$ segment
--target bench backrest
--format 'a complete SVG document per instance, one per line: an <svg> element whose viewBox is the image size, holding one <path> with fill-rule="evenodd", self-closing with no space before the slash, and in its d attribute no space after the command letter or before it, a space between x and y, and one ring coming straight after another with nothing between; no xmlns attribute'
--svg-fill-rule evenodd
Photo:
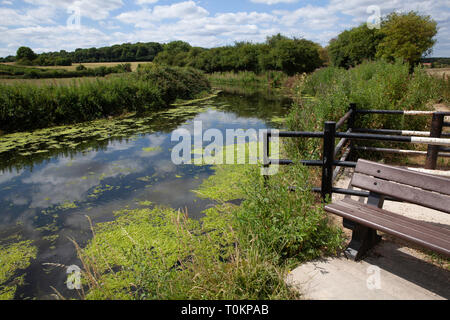
<svg viewBox="0 0 450 320"><path fill-rule="evenodd" d="M450 213L450 179L410 170L386 165L361 159L357 162L357 166L351 184L356 187L401 200L448 213Z"/></svg>

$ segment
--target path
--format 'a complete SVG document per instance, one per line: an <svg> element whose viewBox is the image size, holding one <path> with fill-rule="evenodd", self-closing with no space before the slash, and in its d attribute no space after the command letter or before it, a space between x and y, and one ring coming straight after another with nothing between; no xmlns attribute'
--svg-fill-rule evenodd
<svg viewBox="0 0 450 320"><path fill-rule="evenodd" d="M388 299L425 300L450 299L450 272L447 266L441 266L418 248L413 247L409 244L391 236L383 234L383 241L372 250L366 258L359 262L355 262L347 259L343 256L318 260L306 263L293 270L288 276L287 282L296 287L302 294L304 299L321 300L325 299L338 300L383 300ZM450 227L450 215L433 210L404 203L385 201L384 208L412 218ZM346 169L336 184L337 188L348 188L352 174L352 169ZM342 227L342 218L332 215L331 219ZM333 201L343 199L343 195L333 194ZM351 237L351 230L344 230L349 241ZM380 282L375 282L378 274ZM357 196L351 198L361 201Z"/></svg>

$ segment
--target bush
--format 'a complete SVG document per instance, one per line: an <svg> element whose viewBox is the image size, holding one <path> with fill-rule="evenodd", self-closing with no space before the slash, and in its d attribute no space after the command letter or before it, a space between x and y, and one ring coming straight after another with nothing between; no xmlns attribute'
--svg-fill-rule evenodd
<svg viewBox="0 0 450 320"><path fill-rule="evenodd" d="M23 84L8 85L0 84L0 128L6 132L41 128L54 125L67 124L91 120L103 117L120 115L125 112L145 112L166 107L177 99L189 99L202 92L211 89L207 80L201 73L190 69L174 68L166 67L162 69L157 67L153 69L146 69L137 74L130 74L101 81L75 83L69 86L54 86L50 85L38 86ZM102 68L95 71L102 75L106 70ZM35 71L31 70L29 76ZM78 71L85 72L90 70Z"/></svg>
<svg viewBox="0 0 450 320"><path fill-rule="evenodd" d="M377 47L383 37L383 34L375 28L370 30L365 23L360 26L343 32L336 38L330 41L329 49L330 59L333 65L346 68L353 67L361 63L365 60L373 60L377 52Z"/></svg>
<svg viewBox="0 0 450 320"><path fill-rule="evenodd" d="M245 192L245 200L237 214L238 229L245 242L257 244L259 252L264 252L276 260L275 264L282 264L292 259L296 261L304 261L313 259L325 254L334 254L341 248L342 240L341 234L338 228L331 225L323 208L322 203L318 202L314 194L310 189L309 169L301 165L295 165L266 181L259 175L251 175L251 183L246 183ZM291 185L298 187L296 192L289 191Z"/></svg>
<svg viewBox="0 0 450 320"><path fill-rule="evenodd" d="M0 65L0 75L19 78L30 78L34 79L47 78L63 78L86 77L90 77L94 76L99 77L103 77L109 74L131 72L131 64L127 63L128 64L121 64L110 67L101 66L96 68L87 68L82 65L77 66L75 71L70 71L63 69L52 69L30 68L18 66L4 65Z"/></svg>
<svg viewBox="0 0 450 320"><path fill-rule="evenodd" d="M77 71L81 71L86 70L88 69L83 65L81 64L77 66L76 69Z"/></svg>
<svg viewBox="0 0 450 320"><path fill-rule="evenodd" d="M146 64L144 65L139 65L137 71L139 79L147 81L151 83L162 90L162 99L168 103L172 103L177 99L189 100L187 99L193 99L195 94L204 91L209 91L211 88L209 83L205 76L200 71L190 68L184 68L163 66L156 64Z"/></svg>
<svg viewBox="0 0 450 320"><path fill-rule="evenodd" d="M409 64L398 61L393 64L383 61L366 62L350 70L332 67L319 70L304 79L297 84L297 97L309 96L313 99L302 99L299 103L294 105L289 117L288 124L290 129L304 131L322 131L324 121L337 121L348 111L349 103L356 103L359 109L404 110L431 110L430 102L445 99L446 85L443 80L429 76L423 68L416 67L414 74L409 73ZM366 115L358 117L357 127L378 129L382 128L389 129L423 131L427 126L429 119L425 117L404 117L385 115ZM298 139L292 152L301 152L306 157L317 158L320 154L320 142L312 139ZM408 146L403 144L402 149Z"/></svg>

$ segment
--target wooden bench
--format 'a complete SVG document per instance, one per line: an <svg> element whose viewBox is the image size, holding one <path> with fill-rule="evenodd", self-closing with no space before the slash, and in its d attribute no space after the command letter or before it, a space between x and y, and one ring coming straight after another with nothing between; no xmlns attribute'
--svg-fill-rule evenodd
<svg viewBox="0 0 450 320"><path fill-rule="evenodd" d="M355 260L360 260L366 252L380 241L381 237L377 234L378 230L450 257L450 230L430 223L413 219L382 209L385 197L392 198L426 207L450 214L450 179L397 167L390 166L364 160L359 160L351 182L352 186L371 191L367 204L356 201L349 198L327 205L324 210L344 218L344 227L352 230L352 239L345 252L346 257Z"/></svg>

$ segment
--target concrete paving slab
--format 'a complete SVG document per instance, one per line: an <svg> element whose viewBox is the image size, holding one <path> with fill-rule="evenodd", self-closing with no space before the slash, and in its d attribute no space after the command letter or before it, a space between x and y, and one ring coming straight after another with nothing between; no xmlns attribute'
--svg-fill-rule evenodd
<svg viewBox="0 0 450 320"><path fill-rule="evenodd" d="M328 258L305 263L294 270L288 275L286 282L300 291L304 299L313 300L445 300L450 298L450 271L443 269L410 255L407 248L391 242L382 241L372 252L369 256L362 261L358 262L351 261L344 257Z"/></svg>
<svg viewBox="0 0 450 320"><path fill-rule="evenodd" d="M383 240L360 262L349 260L344 256L318 260L306 263L293 270L287 277L286 282L295 287L302 294L304 299L321 300L448 300L450 296L450 270L438 266L425 259L425 254L409 244L382 233ZM437 211L407 203L385 201L384 209L415 219L420 220L450 229L450 215ZM349 188L353 169L345 169L335 186L339 188ZM342 226L342 218L332 215L331 219L338 225ZM338 194L333 194L333 201L341 200L345 196ZM347 239L351 239L351 230L344 229ZM366 198L350 197L357 201L366 202Z"/></svg>

